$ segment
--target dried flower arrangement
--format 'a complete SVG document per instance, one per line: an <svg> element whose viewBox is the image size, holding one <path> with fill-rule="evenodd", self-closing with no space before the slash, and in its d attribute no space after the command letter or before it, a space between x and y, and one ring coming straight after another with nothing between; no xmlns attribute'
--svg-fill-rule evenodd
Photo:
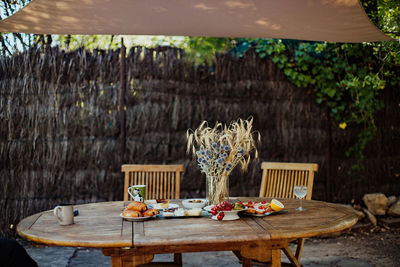
<svg viewBox="0 0 400 267"><path fill-rule="evenodd" d="M208 123L205 121L194 131L190 129L187 132L187 152L192 151L197 160L199 166L202 172L206 174L207 180L206 194L210 204L216 204L222 201L229 196L229 189L228 176L237 165L241 164L242 170L246 171L251 159L251 155L254 151L254 158L258 158L258 153L256 147L254 138L255 132L252 132L253 117L246 120L239 119L230 123L229 126L217 122L213 129L208 127ZM257 131L257 140L260 141L260 135Z"/></svg>

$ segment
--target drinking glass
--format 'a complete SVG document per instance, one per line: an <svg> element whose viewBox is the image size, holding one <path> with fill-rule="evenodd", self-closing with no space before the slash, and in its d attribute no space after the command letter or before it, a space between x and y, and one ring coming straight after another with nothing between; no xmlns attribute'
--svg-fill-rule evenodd
<svg viewBox="0 0 400 267"><path fill-rule="evenodd" d="M299 211L303 211L305 210L302 206L302 199L306 196L307 192L307 186L294 186L294 193L296 197L300 199L300 206L295 209Z"/></svg>

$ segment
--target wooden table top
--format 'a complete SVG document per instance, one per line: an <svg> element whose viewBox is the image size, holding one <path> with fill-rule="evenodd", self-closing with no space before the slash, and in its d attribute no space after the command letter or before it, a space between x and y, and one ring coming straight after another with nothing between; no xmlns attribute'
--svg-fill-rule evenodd
<svg viewBox="0 0 400 267"><path fill-rule="evenodd" d="M123 222L120 216L124 202L105 202L77 205L73 208L79 210L79 215L74 218L74 225L60 226L52 210L42 212L23 219L17 226L17 231L20 236L35 242L51 245L66 246L97 247L106 248L116 247L178 245L204 245L211 244L215 245L232 242L261 241L279 239L287 239L316 236L339 231L350 227L357 222L357 217L351 209L341 205L318 201L303 201L303 207L307 209L302 212L294 210L299 204L299 200L293 199L281 199L287 213L263 217L246 217L242 216L240 220L230 221L215 221L208 217L190 218L156 218L141 222ZM260 198L244 198L237 198L243 201L260 201ZM180 204L180 200L174 201ZM134 233L132 241L132 229Z"/></svg>

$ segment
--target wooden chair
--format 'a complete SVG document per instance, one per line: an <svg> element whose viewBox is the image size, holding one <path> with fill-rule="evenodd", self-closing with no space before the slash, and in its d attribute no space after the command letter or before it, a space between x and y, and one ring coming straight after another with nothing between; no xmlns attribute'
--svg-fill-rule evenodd
<svg viewBox="0 0 400 267"><path fill-rule="evenodd" d="M311 200L314 180L314 174L318 169L318 164L312 163L287 163L267 162L263 162L261 166L263 171L261 184L260 188L259 197L286 198L295 198L293 187L296 185L307 186L307 195L304 199ZM297 246L295 256L289 248L282 249L290 261L295 266L301 266L299 264L304 244L304 238L299 238L297 241Z"/></svg>
<svg viewBox="0 0 400 267"><path fill-rule="evenodd" d="M184 165L138 165L124 164L121 171L125 173L124 192L124 201L129 201L131 198L127 191L129 187L133 185L144 184L146 185L146 199L179 199L180 193L180 179L181 175L184 171Z"/></svg>
<svg viewBox="0 0 400 267"><path fill-rule="evenodd" d="M124 201L128 201L132 200L131 196L128 193L128 187L133 185L144 184L146 185L146 199L180 199L180 181L181 175L184 171L184 165L139 165L125 164L120 168L124 174ZM182 253L174 253L174 263L164 262L162 263L154 262L147 265L155 265L162 266L166 265L173 266L182 266Z"/></svg>

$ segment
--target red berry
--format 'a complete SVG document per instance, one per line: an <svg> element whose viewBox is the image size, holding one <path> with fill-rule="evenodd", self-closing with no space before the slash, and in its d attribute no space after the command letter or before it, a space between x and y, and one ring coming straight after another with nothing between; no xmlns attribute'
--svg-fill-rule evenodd
<svg viewBox="0 0 400 267"><path fill-rule="evenodd" d="M211 211L217 210L216 206L212 206L211 209Z"/></svg>
<svg viewBox="0 0 400 267"><path fill-rule="evenodd" d="M252 201L250 201L249 200L248 205L251 205L252 203Z"/></svg>
<svg viewBox="0 0 400 267"><path fill-rule="evenodd" d="M216 210L212 210L212 214L214 217L217 213L217 211Z"/></svg>
<svg viewBox="0 0 400 267"><path fill-rule="evenodd" d="M217 217L218 220L222 220L224 217L224 213L222 212L220 212Z"/></svg>
<svg viewBox="0 0 400 267"><path fill-rule="evenodd" d="M265 200L260 203L262 204L266 204L267 202Z"/></svg>

